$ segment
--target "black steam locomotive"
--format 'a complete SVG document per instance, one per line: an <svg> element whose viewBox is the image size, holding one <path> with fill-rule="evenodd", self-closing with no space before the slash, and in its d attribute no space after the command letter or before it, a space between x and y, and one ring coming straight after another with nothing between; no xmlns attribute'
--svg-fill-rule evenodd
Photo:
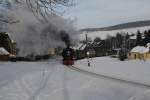
<svg viewBox="0 0 150 100"><path fill-rule="evenodd" d="M63 59L63 64L66 65L73 65L74 63L74 50L68 46L67 48L63 49L62 55Z"/></svg>

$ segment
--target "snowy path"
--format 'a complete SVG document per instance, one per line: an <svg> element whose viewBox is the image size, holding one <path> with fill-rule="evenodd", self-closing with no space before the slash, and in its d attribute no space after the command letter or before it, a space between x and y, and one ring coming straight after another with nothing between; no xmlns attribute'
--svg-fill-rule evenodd
<svg viewBox="0 0 150 100"><path fill-rule="evenodd" d="M107 80L105 78L101 78L93 76L73 70L61 65L59 61L52 61L54 60L47 62L19 62L15 63L9 62L0 62L0 100L150 100L150 89L146 87L139 86L117 81Z"/></svg>

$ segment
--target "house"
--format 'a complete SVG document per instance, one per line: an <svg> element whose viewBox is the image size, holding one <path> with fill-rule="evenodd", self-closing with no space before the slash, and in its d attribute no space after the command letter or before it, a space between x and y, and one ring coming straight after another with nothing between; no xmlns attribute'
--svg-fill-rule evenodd
<svg viewBox="0 0 150 100"><path fill-rule="evenodd" d="M133 48L128 55L128 58L130 59L134 59L137 60L135 59L144 60L150 59L150 51L149 47L139 46L137 46Z"/></svg>
<svg viewBox="0 0 150 100"><path fill-rule="evenodd" d="M82 59L86 57L86 52L85 47L86 49L86 44L82 43L78 43L77 45L72 48L75 50L75 59Z"/></svg>
<svg viewBox="0 0 150 100"><path fill-rule="evenodd" d="M56 49L54 48L48 48L48 55L51 56L55 55L56 53Z"/></svg>
<svg viewBox="0 0 150 100"><path fill-rule="evenodd" d="M17 52L16 47L16 42L15 42L10 38L9 34L8 34L5 32L0 32L0 47L3 47L6 51L7 49L7 53L8 52L12 55L16 55Z"/></svg>

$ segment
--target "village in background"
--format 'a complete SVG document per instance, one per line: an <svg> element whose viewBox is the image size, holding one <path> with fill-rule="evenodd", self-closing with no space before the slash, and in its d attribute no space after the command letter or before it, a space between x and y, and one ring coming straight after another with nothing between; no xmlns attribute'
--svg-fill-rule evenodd
<svg viewBox="0 0 150 100"><path fill-rule="evenodd" d="M136 30L136 32L135 33L131 32L116 32L115 35L111 36L110 34L114 34L112 33L107 34L106 38L104 39L100 39L102 38L97 36L100 36L97 34L101 34L101 31L97 32L96 33L97 37L96 35L93 39L93 37L88 37L88 34L92 35L91 31L90 33L86 32L81 35L85 35L85 40L80 41L80 42L81 43L77 44L81 46L76 50L77 58L81 59L85 57L86 57L86 51L90 51L91 57L98 57L109 56L113 58L119 58L119 60L123 61L126 59L138 59L145 60L150 59L150 30L143 30L145 31ZM95 35L94 32L93 35Z"/></svg>
<svg viewBox="0 0 150 100"><path fill-rule="evenodd" d="M83 59L87 57L87 52L91 53L90 54L89 56L90 58L95 57L100 57L109 56L113 58L119 58L117 59L123 61L126 59L138 59L146 61L144 60L150 59L150 30L143 30L145 31L136 30L138 31L134 33L124 32L120 32L122 33L117 32L116 35L112 36L108 35L107 36L105 39L101 39L101 37L94 37L94 39L91 39L91 36L90 38L86 32L84 39L80 40L78 43L71 47L75 50L75 55L74 59L78 60L79 59ZM0 60L3 61L33 61L45 59L48 59L56 55L61 56L62 50L64 48L58 47L59 48L54 48L50 47L45 53L44 55L33 55L32 53L28 55L23 57L18 55L19 49L18 47L17 49L17 44L14 40L10 38L9 33L3 32L1 32L0 35ZM80 35L83 35L83 33L84 32L80 31Z"/></svg>

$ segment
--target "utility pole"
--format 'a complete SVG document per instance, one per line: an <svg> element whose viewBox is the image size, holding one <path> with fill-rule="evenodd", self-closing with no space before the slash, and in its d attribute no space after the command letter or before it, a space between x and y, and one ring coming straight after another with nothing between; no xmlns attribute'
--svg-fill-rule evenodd
<svg viewBox="0 0 150 100"><path fill-rule="evenodd" d="M86 42L86 53L88 50L88 38L87 34L85 34Z"/></svg>
<svg viewBox="0 0 150 100"><path fill-rule="evenodd" d="M86 39L86 53L87 59L88 67L90 67L90 61L89 60L90 54L88 46L88 38L87 34L85 35Z"/></svg>
<svg viewBox="0 0 150 100"><path fill-rule="evenodd" d="M88 38L86 33L85 35L86 39L86 47L88 43Z"/></svg>

